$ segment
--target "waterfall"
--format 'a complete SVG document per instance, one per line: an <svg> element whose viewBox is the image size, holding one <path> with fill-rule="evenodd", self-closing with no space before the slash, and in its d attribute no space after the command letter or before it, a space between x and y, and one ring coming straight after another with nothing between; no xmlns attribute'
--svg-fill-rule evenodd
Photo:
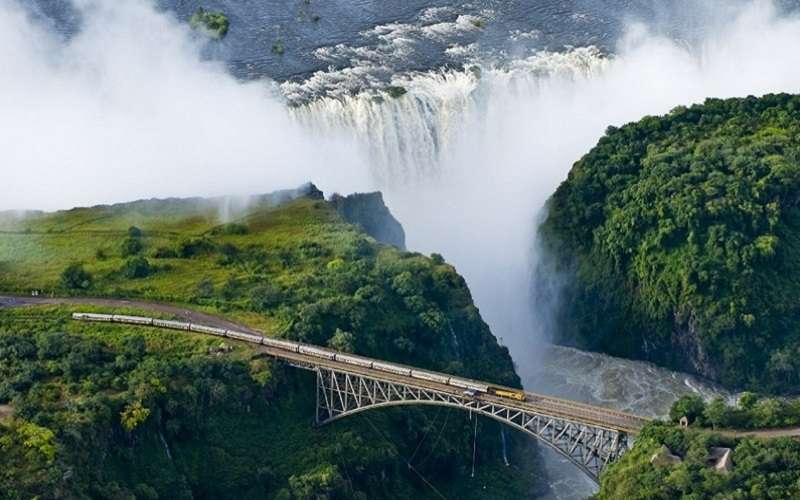
<svg viewBox="0 0 800 500"><path fill-rule="evenodd" d="M460 70L444 70L403 74L393 77L392 86L406 91L402 96L394 97L385 89L378 88L351 95L318 98L292 108L291 113L297 121L315 133L323 136L336 137L345 132L354 135L368 153L376 187L391 190L403 185L429 182L444 174L443 166L453 159L459 143L468 126L479 125L492 103L492 98L501 95L525 95L534 92L544 78L586 78L602 70L609 61L595 46L561 52L542 52L498 66L468 65ZM284 92L296 92L293 84L284 84Z"/></svg>

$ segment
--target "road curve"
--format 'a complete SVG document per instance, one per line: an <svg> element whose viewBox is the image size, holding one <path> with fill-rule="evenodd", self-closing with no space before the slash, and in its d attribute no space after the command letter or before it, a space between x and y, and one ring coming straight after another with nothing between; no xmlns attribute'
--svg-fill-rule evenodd
<svg viewBox="0 0 800 500"><path fill-rule="evenodd" d="M81 297L29 297L6 295L0 295L0 308L20 307L38 305L87 305L109 307L121 307L132 308L178 316L189 322L227 329L233 329L259 335L264 333L238 323L213 315L188 309L184 307L152 302L135 300Z"/></svg>

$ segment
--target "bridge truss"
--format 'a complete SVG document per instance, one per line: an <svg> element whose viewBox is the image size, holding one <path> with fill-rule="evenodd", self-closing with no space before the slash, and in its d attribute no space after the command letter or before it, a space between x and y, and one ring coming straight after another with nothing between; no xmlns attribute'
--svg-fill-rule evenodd
<svg viewBox="0 0 800 500"><path fill-rule="evenodd" d="M562 455L588 475L593 481L598 482L600 474L604 467L618 458L633 444L626 432L603 428L529 409L523 409L494 400L480 399L464 394L460 394L393 381L379 379L366 375L321 366L315 368L317 381L316 424L321 425L370 409L393 406L417 404L448 406L484 415L511 426L536 438Z"/></svg>

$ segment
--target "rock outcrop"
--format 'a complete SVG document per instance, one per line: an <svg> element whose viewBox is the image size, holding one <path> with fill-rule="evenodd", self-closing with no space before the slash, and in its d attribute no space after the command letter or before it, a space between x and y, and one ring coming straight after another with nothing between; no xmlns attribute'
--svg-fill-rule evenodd
<svg viewBox="0 0 800 500"><path fill-rule="evenodd" d="M666 445L662 445L660 449L649 459L651 463L656 466L664 466L680 464L683 461L680 457L672 453L672 452Z"/></svg>
<svg viewBox="0 0 800 500"><path fill-rule="evenodd" d="M386 205L380 192L371 193L357 193L346 196L335 194L331 195L330 202L344 219L351 223L361 226L365 232L380 242L392 245L405 251L405 233L402 226L391 213Z"/></svg>

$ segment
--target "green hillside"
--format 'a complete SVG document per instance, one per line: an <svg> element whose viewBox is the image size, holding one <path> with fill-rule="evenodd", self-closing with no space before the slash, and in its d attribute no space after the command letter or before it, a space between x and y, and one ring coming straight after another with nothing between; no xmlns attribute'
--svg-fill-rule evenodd
<svg viewBox="0 0 800 500"><path fill-rule="evenodd" d="M800 391L800 172L800 97L782 94L726 100L708 99L704 105L677 108L664 117L649 117L608 132L592 150L574 165L567 179L548 202L548 216L541 228L541 240L550 260L537 271L540 278L552 280L555 274L566 282L557 321L559 341L623 356L642 358L702 375L732 386L784 392Z"/></svg>
<svg viewBox="0 0 800 500"><path fill-rule="evenodd" d="M473 421L456 410L412 407L368 412L316 430L312 425L315 393L313 375L262 358L249 347L221 348L219 339L117 325L86 325L68 320L70 312L94 307L39 306L0 310L0 489L10 498L260 498L305 499L484 497L523 498L545 488L535 448L526 437L507 432L510 468L503 464L499 423L479 421L475 478L471 478ZM430 258L379 244L339 216L334 207L312 191L296 199L261 197L237 206L222 200L154 200L18 217L7 213L0 217L0 292L134 298L179 304L225 316L275 335L510 385L520 385L507 350L499 346L477 311L462 277L438 256Z"/></svg>

